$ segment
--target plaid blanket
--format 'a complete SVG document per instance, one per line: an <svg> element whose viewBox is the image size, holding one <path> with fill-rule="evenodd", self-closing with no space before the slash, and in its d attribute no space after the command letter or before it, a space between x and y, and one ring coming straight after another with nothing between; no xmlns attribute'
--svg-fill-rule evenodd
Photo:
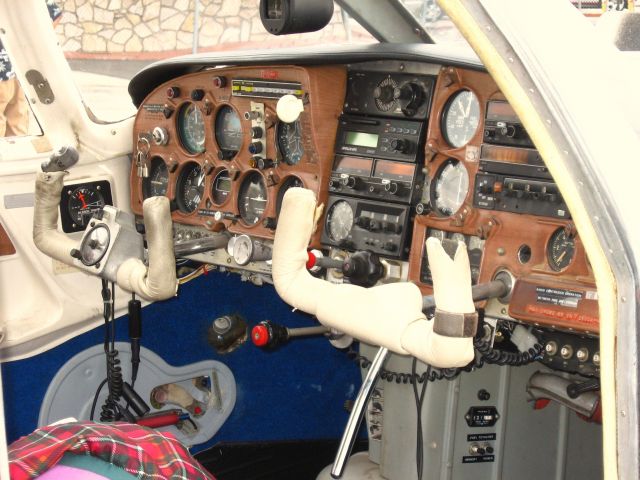
<svg viewBox="0 0 640 480"><path fill-rule="evenodd" d="M59 462L64 453L88 454L100 458L121 468L140 479L149 480L177 479L192 480L214 479L171 434L158 432L149 428L127 423L99 424L88 422L77 422L41 428L11 444L9 450L10 480L19 480L35 478Z"/></svg>

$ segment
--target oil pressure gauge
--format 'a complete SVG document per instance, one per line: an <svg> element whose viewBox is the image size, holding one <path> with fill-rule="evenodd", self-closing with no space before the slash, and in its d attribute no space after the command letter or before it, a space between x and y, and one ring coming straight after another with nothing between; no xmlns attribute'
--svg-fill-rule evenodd
<svg viewBox="0 0 640 480"><path fill-rule="evenodd" d="M567 232L565 228L561 227L556 230L552 235L547 246L547 259L552 270L557 271L565 270L573 260L575 253L575 238Z"/></svg>

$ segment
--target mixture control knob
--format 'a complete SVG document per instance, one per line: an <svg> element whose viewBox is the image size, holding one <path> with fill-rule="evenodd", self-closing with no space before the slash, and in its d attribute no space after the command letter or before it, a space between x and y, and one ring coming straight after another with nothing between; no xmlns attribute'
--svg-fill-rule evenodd
<svg viewBox="0 0 640 480"><path fill-rule="evenodd" d="M263 149L263 145L261 141L254 141L249 145L248 150L251 155L255 155L261 153Z"/></svg>
<svg viewBox="0 0 640 480"><path fill-rule="evenodd" d="M387 103L392 102L395 98L394 94L395 90L392 85L386 85L382 86L375 87L373 94L374 98L382 103Z"/></svg>
<svg viewBox="0 0 640 480"><path fill-rule="evenodd" d="M405 139L401 139L397 138L399 139L394 139L390 141L390 146L393 151L402 153L407 154L412 151L412 142Z"/></svg>

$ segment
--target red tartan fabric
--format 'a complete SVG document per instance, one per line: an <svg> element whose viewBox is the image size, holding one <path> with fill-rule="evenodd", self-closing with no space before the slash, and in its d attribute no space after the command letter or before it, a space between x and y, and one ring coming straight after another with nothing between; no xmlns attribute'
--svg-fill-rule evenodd
<svg viewBox="0 0 640 480"><path fill-rule="evenodd" d="M59 462L64 453L91 454L115 465L141 479L150 480L176 479L193 480L209 480L214 479L171 434L158 432L148 428L128 423L98 424L91 422L80 422L44 427L16 441L9 447L10 480L23 480L35 478Z"/></svg>

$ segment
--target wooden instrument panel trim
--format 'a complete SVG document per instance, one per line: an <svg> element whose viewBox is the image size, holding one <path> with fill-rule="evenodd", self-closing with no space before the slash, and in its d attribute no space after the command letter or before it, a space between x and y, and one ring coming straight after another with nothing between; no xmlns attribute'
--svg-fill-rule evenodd
<svg viewBox="0 0 640 480"><path fill-rule="evenodd" d="M155 157L162 158L170 171L166 196L175 201L177 181L182 170L188 162L196 162L205 172L205 192L197 209L189 214L176 209L172 214L173 221L181 224L202 226L214 231L228 230L232 233L246 233L261 238L272 239L275 231L264 226L261 221L249 226L239 218L238 195L242 182L250 172L259 172L267 187L268 198L263 218L275 218L277 195L283 183L292 176L299 178L305 187L314 191L322 204L327 200L327 186L333 161L335 139L346 88L346 67L340 66L300 67L294 66L276 66L272 67L239 67L214 69L183 76L165 83L149 94L139 109L134 125L133 147L134 157L130 174L131 194L131 206L134 213L142 215L143 181L138 177L135 160L139 135L149 135L156 126L166 129L169 139L167 145L157 145L151 141L147 158L149 162ZM303 135L304 156L296 166L278 162L277 166L260 171L250 167L251 154L246 150L251 141L251 121L244 118L244 112L249 112L251 101L264 104L267 144L265 158L278 159L276 132L277 119L276 110L277 99L232 96L231 91L232 79L262 79L301 83L305 95L303 99L305 106L300 118ZM185 102L194 102L205 117L205 152L198 154L190 153L180 144L177 127L178 112ZM242 144L236 156L229 160L218 159L219 148L215 138L215 121L218 110L227 105L231 106L240 118L242 129ZM213 179L223 169L228 169L231 180L231 191L222 205L215 205L212 195ZM202 210L212 212L218 210L236 217L216 222L211 215L203 215ZM197 89L205 91L201 101L190 100L189 93ZM169 87L177 87L181 94L176 98L169 98L166 92ZM226 86L216 87L213 81L214 77L225 77ZM316 232L311 245L318 247L320 243L320 232ZM162 112L166 107L173 111L168 119Z"/></svg>

